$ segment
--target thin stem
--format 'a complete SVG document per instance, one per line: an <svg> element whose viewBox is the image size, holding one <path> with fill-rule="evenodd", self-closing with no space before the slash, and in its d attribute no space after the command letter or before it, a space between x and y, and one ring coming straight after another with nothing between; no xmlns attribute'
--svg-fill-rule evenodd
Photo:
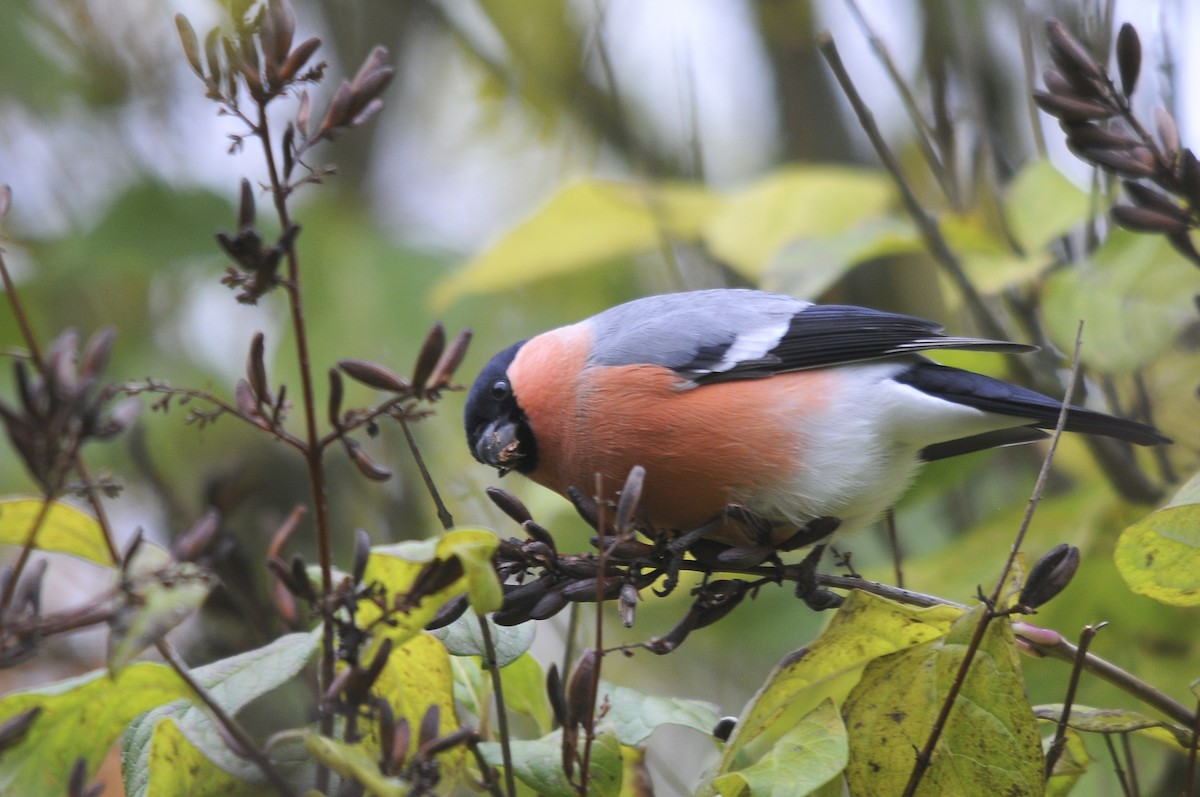
<svg viewBox="0 0 1200 797"><path fill-rule="evenodd" d="M493 797L504 797L495 776L495 768L489 765L480 748L478 735L476 735L467 744L475 759L483 780L481 785Z"/></svg>
<svg viewBox="0 0 1200 797"><path fill-rule="evenodd" d="M305 420L306 439L305 454L314 509L314 523L316 528L322 583L322 595L326 597L333 593L332 572L332 534L319 434L317 426L317 411L302 297L298 259L294 243L288 246L286 253L288 276L286 286L296 344ZM272 147L265 102L260 102L258 109L258 133L266 161L274 205L282 229L287 230L292 224L287 204L287 190L281 182ZM323 625L319 691L323 694L334 679L335 645L333 624L326 621ZM320 733L332 737L334 717L327 711L321 711L319 722ZM328 779L328 768L320 767L318 774L318 788L323 789Z"/></svg>
<svg viewBox="0 0 1200 797"><path fill-rule="evenodd" d="M1198 701L1196 714L1190 727L1191 731L1191 738L1188 753L1188 757L1185 794L1194 797L1197 793L1197 766L1198 748L1200 748L1200 701Z"/></svg>
<svg viewBox="0 0 1200 797"><path fill-rule="evenodd" d="M968 673L991 621L998 616L996 610L1037 507L1041 499L1059 441L1064 430L1079 371L1079 356L1082 343L1082 321L1078 326L1071 371L1064 400L1039 474L1008 556L964 654L956 675L947 692L926 742L918 755L908 782L903 793L904 797L912 797L932 762L932 756L961 690L965 684Z"/></svg>
<svg viewBox="0 0 1200 797"><path fill-rule="evenodd" d="M1066 745L1067 740L1066 735L1071 710L1074 702L1088 647L1098 631L1107 624L1101 623L1095 626L1086 625L1081 635L1061 713L1054 737L1047 752L1044 769L1045 779L1049 779Z"/></svg>
<svg viewBox="0 0 1200 797"><path fill-rule="evenodd" d="M497 708L497 723L505 775L507 793L509 797L515 797L516 793L515 780L506 705L504 700L502 678L496 658L496 651L486 618L478 614L477 619L479 624L487 658L483 663L490 675Z"/></svg>
<svg viewBox="0 0 1200 797"><path fill-rule="evenodd" d="M256 765L274 789L285 797L294 797L295 793L290 785L248 733L213 697L193 676L186 664L166 640L157 642L157 648L166 661L204 704L215 720L238 744L242 749L236 752L242 753Z"/></svg>
<svg viewBox="0 0 1200 797"><path fill-rule="evenodd" d="M1021 0L1018 5L1017 14L1023 65L1027 111L1032 129L1036 152L1040 160L1047 160L1048 154L1044 130L1041 121L1040 112L1033 99L1035 87L1034 78L1034 63L1032 33L1025 1Z"/></svg>
<svg viewBox="0 0 1200 797"><path fill-rule="evenodd" d="M38 370L43 370L43 359L37 341L19 298L17 291L2 254L4 250L0 249L0 279L3 283L8 302L13 311L19 329L29 351L30 358Z"/></svg>
<svg viewBox="0 0 1200 797"><path fill-rule="evenodd" d="M408 445L416 463L426 488L435 504L438 517L444 529L448 530L452 528L454 524L453 518L442 499L438 490L432 478L405 417L400 416L399 421L404 433Z"/></svg>
<svg viewBox="0 0 1200 797"><path fill-rule="evenodd" d="M1133 793L1131 791L1127 778L1112 740L1112 734L1108 733L1103 734L1105 743L1123 794L1127 797L1132 797Z"/></svg>

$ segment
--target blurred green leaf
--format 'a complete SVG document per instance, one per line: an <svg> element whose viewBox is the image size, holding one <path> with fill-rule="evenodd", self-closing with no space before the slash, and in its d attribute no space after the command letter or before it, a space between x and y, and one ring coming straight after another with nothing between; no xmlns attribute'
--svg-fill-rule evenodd
<svg viewBox="0 0 1200 797"><path fill-rule="evenodd" d="M218 582L214 574L208 569L190 562L178 562L171 560L149 572L127 578L118 593L108 639L107 663L113 673L125 666L144 650L160 640L201 606Z"/></svg>
<svg viewBox="0 0 1200 797"><path fill-rule="evenodd" d="M496 292L552 276L560 276L620 258L655 251L668 239L696 240L701 227L721 204L720 199L702 187L686 184L651 185L591 179L577 181L560 191L528 219L505 234L498 241L438 286L431 299L439 310L464 294Z"/></svg>
<svg viewBox="0 0 1200 797"><path fill-rule="evenodd" d="M602 682L600 688L600 704L608 703L609 709L603 720L606 725L611 723L622 745L634 746L642 744L657 727L670 724L689 728L709 737L720 717L716 706L708 702L678 698L668 698L647 694L638 690L609 683Z"/></svg>
<svg viewBox="0 0 1200 797"><path fill-rule="evenodd" d="M1166 744L1177 752L1186 753L1190 750L1192 739L1192 730L1163 721L1154 719L1135 711L1123 709L1101 709L1080 705L1072 705L1067 725L1071 728L1084 733L1111 734L1135 733L1162 744ZM1036 716L1040 720L1057 724L1060 720L1063 708L1062 704L1046 704L1032 707Z"/></svg>
<svg viewBox="0 0 1200 797"><path fill-rule="evenodd" d="M1200 290L1200 272L1173 249L1163 237L1114 230L1088 261L1056 271L1046 279L1042 315L1052 339L1065 351L1072 350L1079 319L1084 320L1082 360L1088 366L1106 373L1125 373L1152 362L1196 316L1192 297Z"/></svg>
<svg viewBox="0 0 1200 797"><path fill-rule="evenodd" d="M1178 490L1167 505L1121 532L1113 558L1124 580L1133 591L1164 603L1179 606L1200 606L1200 474L1196 474Z"/></svg>
<svg viewBox="0 0 1200 797"><path fill-rule="evenodd" d="M481 0L479 5L507 46L507 60L515 79L511 86L546 122L550 122L572 102L582 79L580 73L581 58L579 34L571 24L565 0L526 0L516 4L502 0Z"/></svg>
<svg viewBox="0 0 1200 797"><path fill-rule="evenodd" d="M440 640L452 656L488 656L480 627L480 617L473 613L465 613L448 626L429 632ZM535 623L525 623L514 626L497 626L489 616L486 620L488 624L497 664L503 669L526 654L533 640L535 629Z"/></svg>
<svg viewBox="0 0 1200 797"><path fill-rule="evenodd" d="M815 300L858 264L878 258L923 252L925 247L917 237L911 224L894 218L871 218L847 230L831 234L797 238L785 243L770 259L762 273L760 287L811 300Z"/></svg>
<svg viewBox="0 0 1200 797"><path fill-rule="evenodd" d="M830 239L881 217L892 203L894 192L891 181L884 172L833 166L793 166L778 170L732 195L704 227L703 240L713 254L751 281L757 281L785 246L807 238Z"/></svg>
<svg viewBox="0 0 1200 797"><path fill-rule="evenodd" d="M548 703L544 674L540 665L531 653L525 653L500 671L504 692L505 705L511 710L527 715L533 719L539 732L543 734L550 732L552 726L551 713ZM534 623L527 623L528 627Z"/></svg>
<svg viewBox="0 0 1200 797"><path fill-rule="evenodd" d="M783 736L763 758L747 768L722 775L714 784L721 797L789 797L809 794L834 778L845 768L848 758L848 745L846 731L839 712L831 700L825 700Z"/></svg>
<svg viewBox="0 0 1200 797"><path fill-rule="evenodd" d="M523 784L548 797L577 797L578 791L562 770L561 731L556 731L539 739L530 741L517 740L510 742L514 773ZM588 782L588 797L615 797L622 790L623 766L620 744L613 733L601 733L596 736L592 748L590 778ZM504 766L499 743L489 742L478 745L489 765Z"/></svg>
<svg viewBox="0 0 1200 797"><path fill-rule="evenodd" d="M1068 232L1091 214L1091 196L1073 184L1047 160L1030 161L1019 171L1009 186L1004 205L1010 227L1015 237L1028 255L1041 251L1054 239Z"/></svg>
<svg viewBox="0 0 1200 797"><path fill-rule="evenodd" d="M1041 796L1044 792L1041 745L1037 724L1026 698L1024 683L1010 624L1002 619L990 623L945 726L921 785L923 794L996 794ZM871 661L842 707L848 730L850 752L846 775L852 793L897 794L903 791L913 767L913 749L922 749L953 683L983 608L979 608L958 618L948 635Z"/></svg>

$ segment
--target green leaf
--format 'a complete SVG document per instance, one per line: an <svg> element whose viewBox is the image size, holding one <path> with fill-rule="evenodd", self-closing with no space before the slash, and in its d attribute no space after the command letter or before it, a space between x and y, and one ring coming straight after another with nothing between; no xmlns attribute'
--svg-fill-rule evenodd
<svg viewBox="0 0 1200 797"><path fill-rule="evenodd" d="M866 222L883 216L893 201L893 185L884 172L833 166L794 166L778 170L733 195L703 228L703 240L713 254L752 281L757 281L786 245L808 238L827 238L850 232Z"/></svg>
<svg viewBox="0 0 1200 797"><path fill-rule="evenodd" d="M609 707L603 721L606 726L611 725L622 745L636 746L645 741L657 727L668 724L688 727L709 737L720 716L717 707L709 702L679 698L669 698L646 694L637 690L602 681L600 688L600 705L607 703Z"/></svg>
<svg viewBox="0 0 1200 797"><path fill-rule="evenodd" d="M448 626L429 632L440 640L452 656L473 656L486 657L487 653L480 627L480 617L473 614L464 614ZM489 616L487 621L497 664L503 669L523 656L529 649L532 643L536 627L534 623L525 623L515 626L497 626Z"/></svg>
<svg viewBox="0 0 1200 797"><path fill-rule="evenodd" d="M1081 735L1069 728L1066 734L1066 744L1056 762L1047 782L1046 797L1066 797L1074 788L1079 779L1085 774L1092 761L1087 751ZM1048 751L1053 736L1043 739L1043 748Z"/></svg>
<svg viewBox="0 0 1200 797"><path fill-rule="evenodd" d="M1114 560L1123 578L1133 591L1167 604L1179 606L1200 606L1200 472L1182 486L1167 505L1124 530L1119 537L1114 555Z"/></svg>
<svg viewBox="0 0 1200 797"><path fill-rule="evenodd" d="M1200 271L1178 254L1162 236L1139 234L1116 229L1092 255L1089 261L1056 271L1045 280L1042 316L1052 339L1065 351L1072 350L1079 319L1084 320L1082 358L1086 365L1106 373L1124 373L1152 362L1196 316L1192 298L1200 289Z"/></svg>
<svg viewBox="0 0 1200 797"><path fill-rule="evenodd" d="M66 553L105 566L113 566L114 562L105 540L101 526L93 517L70 505L55 501L49 509L36 537L35 548L40 551ZM11 499L0 501L0 543L23 546L44 503L42 499Z"/></svg>
<svg viewBox="0 0 1200 797"><path fill-rule="evenodd" d="M255 765L231 752L204 709L186 699L157 707L132 722L125 733L122 745L126 792L131 797L144 797L148 794L169 793L158 789L159 778L172 778L170 772L161 772L151 757L158 726L168 718L182 735L218 767L238 779L257 784L262 784L261 774ZM191 672L197 680L228 713L234 714L255 699L277 688L295 676L308 662L317 648L321 633L319 628L311 632L288 634L265 646L196 668ZM292 762L293 771L303 762ZM130 669L143 666L135 663Z"/></svg>
<svg viewBox="0 0 1200 797"><path fill-rule="evenodd" d="M848 745L846 731L839 713L832 700L826 700L806 716L792 729L783 736L764 757L750 767L723 775L714 784L718 792L724 797L789 797L808 794L836 778L846 765L848 757Z"/></svg>
<svg viewBox="0 0 1200 797"><path fill-rule="evenodd" d="M314 732L305 734L305 747L313 757L343 777L360 782L374 797L404 797L410 793L410 786L399 779L383 776L378 761L361 744L351 745L331 739Z"/></svg>
<svg viewBox="0 0 1200 797"><path fill-rule="evenodd" d="M517 740L510 742L514 774L523 784L548 797L577 797L578 792L562 770L561 731L556 731L536 740ZM623 771L621 747L614 733L601 733L596 736L592 746L588 797L615 797L621 790ZM478 746L490 765L499 767L503 766L500 744L488 742Z"/></svg>
<svg viewBox="0 0 1200 797"><path fill-rule="evenodd" d="M868 219L843 232L795 239L783 244L765 265L760 282L762 288L808 299L816 299L857 265L878 258L924 252L924 246L910 223L889 217Z"/></svg>
<svg viewBox="0 0 1200 797"><path fill-rule="evenodd" d="M1091 212L1091 197L1068 179L1047 160L1032 161L1021 169L1010 184L1004 207L1012 233L1027 254L1042 251L1050 242L1068 232L1088 218Z"/></svg>
<svg viewBox="0 0 1200 797"><path fill-rule="evenodd" d="M921 785L918 795L969 794L1043 795L1041 743L1036 721L1029 707L1010 624L1004 620L991 621L952 709ZM850 734L850 755L846 773L852 794L898 794L904 789L914 765L913 749L922 750L961 664L982 608L959 617L947 636L872 661L843 705L843 715Z"/></svg>
<svg viewBox="0 0 1200 797"><path fill-rule="evenodd" d="M1190 730L1165 721L1156 720L1134 711L1121 709L1099 709L1086 706L1073 705L1068 720L1068 727L1084 733L1118 734L1135 732L1158 743L1167 745L1177 752L1187 753L1190 749L1192 735ZM1054 723L1060 722L1063 705L1058 703L1034 706L1034 714L1038 719Z"/></svg>
<svg viewBox="0 0 1200 797"><path fill-rule="evenodd" d="M839 701L857 681L864 666L878 657L914 646L945 635L962 610L941 606L924 609L907 606L856 591L851 593L825 630L812 644L789 655L774 671L751 703L745 708L725 751L718 774L740 769L767 752L779 738L827 698Z"/></svg>
<svg viewBox="0 0 1200 797"><path fill-rule="evenodd" d="M684 184L654 185L587 179L566 186L528 219L501 237L496 243L438 286L431 297L435 308L443 309L462 295L497 292L553 276L562 276L629 256L657 251L665 238L695 241L702 225L720 205L721 200L700 186Z"/></svg>
<svg viewBox="0 0 1200 797"><path fill-rule="evenodd" d="M170 667L156 663L142 662L125 668L112 678L105 669L31 690L9 694L0 701L0 722L36 707L43 709L24 738L0 756L0 794L14 795L65 794L72 766L78 757L87 759L89 776L94 773L125 727L137 716L158 706L191 695L189 688Z"/></svg>
<svg viewBox="0 0 1200 797"><path fill-rule="evenodd" d="M108 640L107 664L115 672L126 665L145 649L158 641L200 607L219 580L210 570L190 562L176 562L168 556L166 562L148 572L127 573L117 594ZM145 553L140 545L134 557L143 557ZM159 550L146 547L146 552Z"/></svg>
<svg viewBox="0 0 1200 797"><path fill-rule="evenodd" d="M509 710L516 711L532 718L536 724L539 733L546 734L552 729L551 713L549 708L544 676L541 666L531 654L525 653L509 665L504 667L500 672L504 693L505 703Z"/></svg>

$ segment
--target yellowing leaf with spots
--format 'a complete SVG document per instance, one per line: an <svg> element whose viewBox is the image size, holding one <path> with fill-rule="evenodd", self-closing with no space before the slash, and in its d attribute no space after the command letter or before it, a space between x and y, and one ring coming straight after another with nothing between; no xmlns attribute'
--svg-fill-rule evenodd
<svg viewBox="0 0 1200 797"><path fill-rule="evenodd" d="M1123 531L1118 540L1114 556L1119 572L1133 591L1167 604L1182 606L1200 606L1200 474L1196 474L1178 491L1168 504Z"/></svg>

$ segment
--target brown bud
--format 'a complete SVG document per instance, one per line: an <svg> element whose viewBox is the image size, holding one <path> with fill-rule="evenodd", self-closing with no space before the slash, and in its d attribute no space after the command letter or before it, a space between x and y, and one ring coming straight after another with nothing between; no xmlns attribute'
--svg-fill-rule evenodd
<svg viewBox="0 0 1200 797"><path fill-rule="evenodd" d="M1128 97L1132 95L1136 86L1140 71L1142 59L1142 49L1139 37L1135 28L1127 22L1120 27L1116 42L1116 59L1123 93Z"/></svg>
<svg viewBox="0 0 1200 797"><path fill-rule="evenodd" d="M1174 163L1178 156L1180 148L1180 139L1177 125L1174 118L1166 108L1160 106L1155 109L1155 121L1158 135L1164 149L1164 153L1169 161Z"/></svg>
<svg viewBox="0 0 1200 797"><path fill-rule="evenodd" d="M341 407L344 396L344 384L339 371L331 367L328 372L330 387L328 406L328 420L331 426L337 429L341 428Z"/></svg>
<svg viewBox="0 0 1200 797"><path fill-rule="evenodd" d="M437 390L449 385L456 371L466 354L473 332L469 329L463 329L446 348L434 368L428 380L428 390Z"/></svg>
<svg viewBox="0 0 1200 797"><path fill-rule="evenodd" d="M246 366L247 380L255 396L260 402L271 403L270 395L265 367L264 354L264 334L260 332L253 337L249 351Z"/></svg>
<svg viewBox="0 0 1200 797"><path fill-rule="evenodd" d="M351 378L370 387L396 393L403 393L408 391L411 387L408 381L384 366L370 361L353 359L343 359L338 361L338 367Z"/></svg>
<svg viewBox="0 0 1200 797"><path fill-rule="evenodd" d="M296 123L299 129L303 141L308 141L311 135L309 123L310 123L311 107L311 97L307 91L301 91L299 99Z"/></svg>
<svg viewBox="0 0 1200 797"><path fill-rule="evenodd" d="M1069 123L1065 126L1069 143L1077 149L1093 148L1114 149L1131 149L1141 145L1140 140L1122 130L1112 129L1104 129L1093 123Z"/></svg>
<svg viewBox="0 0 1200 797"><path fill-rule="evenodd" d="M213 28L206 36L204 45L206 62L208 69L208 79L210 88L218 84L221 76L220 61L220 33L218 28Z"/></svg>
<svg viewBox="0 0 1200 797"><path fill-rule="evenodd" d="M528 613L529 618L533 620L544 620L556 614L566 606L567 600L561 588L557 588L550 591L535 603Z"/></svg>
<svg viewBox="0 0 1200 797"><path fill-rule="evenodd" d="M393 774L392 766L393 762L392 758L394 754L393 746L396 734L396 720L390 704L387 700L380 700L377 706L378 720L378 737L381 756L381 770L386 775Z"/></svg>
<svg viewBox="0 0 1200 797"><path fill-rule="evenodd" d="M393 646L393 641L389 638L384 638L366 671L365 676L365 681L368 686L373 685L381 674L392 652Z"/></svg>
<svg viewBox="0 0 1200 797"><path fill-rule="evenodd" d="M493 503L512 520L519 524L532 520L532 516L524 504L513 494L503 489L495 487L487 487L486 494Z"/></svg>
<svg viewBox="0 0 1200 797"><path fill-rule="evenodd" d="M1185 231L1167 234L1167 239L1175 250L1188 259L1195 265L1200 266L1200 252L1193 241L1189 231Z"/></svg>
<svg viewBox="0 0 1200 797"><path fill-rule="evenodd" d="M85 347L81 360L80 373L83 380L90 382L99 377L107 366L116 337L116 328L109 326L97 331L89 340Z"/></svg>
<svg viewBox="0 0 1200 797"><path fill-rule="evenodd" d="M465 611L469 605L468 597L464 594L455 597L440 607L431 621L425 625L425 630L430 631L445 627L457 620Z"/></svg>
<svg viewBox="0 0 1200 797"><path fill-rule="evenodd" d="M460 745L467 743L476 733L474 729L466 726L462 726L442 736L436 738L419 747L416 754L416 760L426 762L431 760L437 755Z"/></svg>
<svg viewBox="0 0 1200 797"><path fill-rule="evenodd" d="M195 32L187 18L182 14L175 14L175 21L181 44L190 67L199 77L204 78L200 60L199 43Z"/></svg>
<svg viewBox="0 0 1200 797"><path fill-rule="evenodd" d="M1052 116L1071 122L1078 121L1099 120L1111 118L1119 112L1117 108L1077 95L1052 94L1040 91L1033 91L1033 98L1038 107Z"/></svg>
<svg viewBox="0 0 1200 797"><path fill-rule="evenodd" d="M238 409L245 415L252 417L260 418L261 414L259 410L259 401L255 394L253 389L247 381L243 379L238 381L235 387L235 399Z"/></svg>
<svg viewBox="0 0 1200 797"><path fill-rule="evenodd" d="M356 530L352 572L352 583L357 584L362 582L371 551L371 540L369 534L362 528Z"/></svg>
<svg viewBox="0 0 1200 797"><path fill-rule="evenodd" d="M411 725L406 718L401 717L396 720L394 737L390 749L390 759L394 767L398 768L404 765L411 742Z"/></svg>
<svg viewBox="0 0 1200 797"><path fill-rule="evenodd" d="M567 489L567 496L576 510L580 517L594 529L598 529L599 520L595 502L582 491L574 485L569 485Z"/></svg>
<svg viewBox="0 0 1200 797"><path fill-rule="evenodd" d="M594 602L613 599L619 596L622 583L621 578L616 576L602 579L595 577L589 577L568 582L563 588L562 592L569 602Z"/></svg>
<svg viewBox="0 0 1200 797"><path fill-rule="evenodd" d="M637 464L630 470L618 501L615 519L615 528L618 534L624 536L632 532L633 518L641 499L645 478L645 468Z"/></svg>
<svg viewBox="0 0 1200 797"><path fill-rule="evenodd" d="M566 711L567 721L565 727L582 727L589 730L594 723L595 701L595 685L599 676L600 656L594 649L588 648L583 651L576 663L566 689Z"/></svg>
<svg viewBox="0 0 1200 797"><path fill-rule="evenodd" d="M215 507L209 507L187 532L177 539L172 546L172 553L175 558L181 561L195 561L208 551L220 527L220 513Z"/></svg>
<svg viewBox="0 0 1200 797"><path fill-rule="evenodd" d="M1149 149L1141 146L1126 150L1114 150L1087 148L1080 150L1081 156L1101 167L1124 176L1135 177L1149 177L1154 175L1157 170L1156 163L1152 154Z"/></svg>
<svg viewBox="0 0 1200 797"><path fill-rule="evenodd" d="M1066 28L1060 20L1052 19L1045 24L1052 59L1067 78L1078 88L1102 81L1104 77L1104 71L1102 67L1092 55Z"/></svg>
<svg viewBox="0 0 1200 797"><path fill-rule="evenodd" d="M427 745L439 736L440 730L440 709L437 704L431 704L427 709L421 720L418 736L418 747L423 747Z"/></svg>
<svg viewBox="0 0 1200 797"><path fill-rule="evenodd" d="M1200 208L1200 162L1190 148L1182 150L1179 167L1180 171L1180 180L1185 196L1193 208Z"/></svg>
<svg viewBox="0 0 1200 797"><path fill-rule="evenodd" d="M1189 220L1187 213L1179 206L1173 198L1142 183L1131 181L1123 181L1123 186L1130 197L1136 205L1156 211L1165 215L1171 216L1186 224Z"/></svg>
<svg viewBox="0 0 1200 797"><path fill-rule="evenodd" d="M285 82L291 80L305 65L320 46L322 41L318 38L314 37L306 40L300 44L289 54L279 70L280 80Z"/></svg>
<svg viewBox="0 0 1200 797"><path fill-rule="evenodd" d="M531 519L522 523L523 529L531 539L545 546L549 555L553 556L556 551L556 545L552 535L549 531L535 521Z"/></svg>
<svg viewBox="0 0 1200 797"><path fill-rule="evenodd" d="M269 65L278 66L288 54L292 44L295 28L295 16L289 3L278 0L272 0L268 3L267 12L263 20L262 43Z"/></svg>
<svg viewBox="0 0 1200 797"><path fill-rule="evenodd" d="M343 80L339 85L334 94L321 125L320 133L327 135L334 129L343 126L347 120L347 114L351 100L351 88L348 81Z"/></svg>
<svg viewBox="0 0 1200 797"><path fill-rule="evenodd" d="M1131 231L1149 233L1165 233L1186 232L1187 224L1176 216L1166 214L1145 207L1118 205L1112 208L1110 212L1111 217L1116 224Z"/></svg>
<svg viewBox="0 0 1200 797"><path fill-rule="evenodd" d="M36 707L10 717L0 724L0 751L10 748L21 742L32 725L42 712L42 707Z"/></svg>
<svg viewBox="0 0 1200 797"><path fill-rule="evenodd" d="M1019 597L1018 604L1033 609L1040 607L1059 594L1067 586L1074 575L1080 563L1080 550L1074 546L1061 543L1039 559L1031 569Z"/></svg>
<svg viewBox="0 0 1200 797"><path fill-rule="evenodd" d="M363 451L356 441L349 438L343 437L344 446L351 460L362 475L371 480L380 482L388 480L393 473L390 469L377 463Z"/></svg>
<svg viewBox="0 0 1200 797"><path fill-rule="evenodd" d="M418 392L422 392L434 368L441 358L446 344L444 327L439 321L430 329L419 353L413 370L412 383Z"/></svg>

